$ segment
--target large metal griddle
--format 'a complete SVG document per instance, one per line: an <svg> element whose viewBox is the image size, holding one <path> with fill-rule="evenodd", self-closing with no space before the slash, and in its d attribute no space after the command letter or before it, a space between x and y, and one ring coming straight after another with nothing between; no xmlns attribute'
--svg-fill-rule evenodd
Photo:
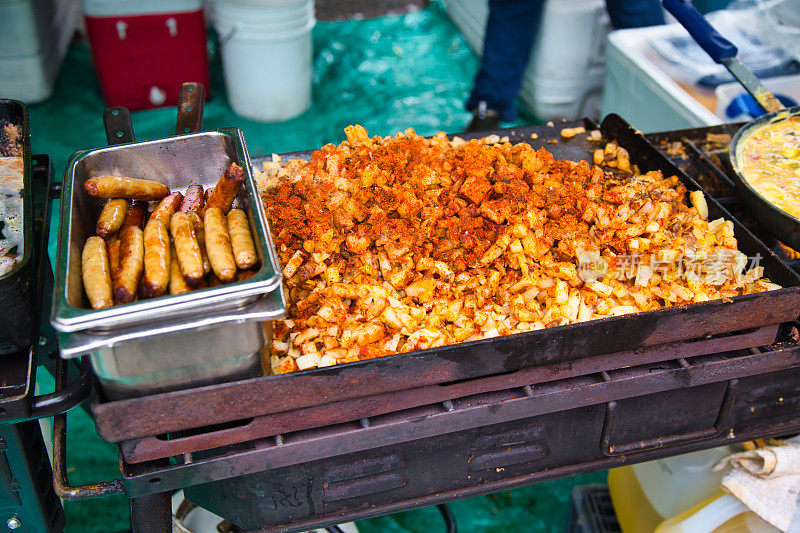
<svg viewBox="0 0 800 533"><path fill-rule="evenodd" d="M727 334L691 338L629 350L625 355L587 353L558 364L530 365L513 372L400 389L399 384L414 384L410 375L395 376L381 371L398 367L382 366L364 379L386 379L395 391L371 396L355 393L350 403L352 421L337 423L333 414L343 405L318 387L341 380L342 390L363 386L362 382L344 379L360 364L339 366L340 373L307 372L212 387L218 391L196 390L122 402L107 402L96 389L92 406L101 426L122 434L133 430L122 423L125 416L135 417L151 432L167 423L185 428L196 424L176 420L204 415L203 424L210 424L219 411L248 412L254 402L266 403L264 397L248 397L269 392L266 383L294 396L288 404L307 394L315 395L310 410L288 410L185 431L164 433L122 442L121 480L72 488L66 477L66 430L63 416L56 417L54 429L54 486L61 497L85 498L123 491L131 498L133 527L166 532L170 527L169 497L173 488L184 488L188 498L246 529L264 531L303 531L314 527L383 514L562 477L757 438L800 432L800 341L800 323L790 319L776 328L762 324L771 321L768 301L762 307L749 309L761 318L762 328L733 329ZM647 136L661 150L646 157L667 169L685 168L736 214L743 213L727 176L726 145L717 151L708 136L735 132L736 125L669 132ZM544 147L585 158L589 151L582 135L566 143L550 144L560 128L578 125L566 123L554 126L514 130L517 138L537 132ZM765 247L737 223L737 238L747 254ZM390 411L368 417L367 413L386 397L397 401ZM297 420L315 412L310 429L289 430ZM409 369L438 361L419 351ZM798 286L785 264L776 273L791 280L787 287ZM764 265L772 277L776 259L769 251ZM711 323L721 308L712 308L699 316ZM669 143L682 144L679 154L666 154ZM625 133L641 137L629 127L617 137L626 148ZM770 237L754 224L750 225L761 238ZM686 321L681 332L695 332ZM800 270L800 259L787 264Z"/></svg>
<svg viewBox="0 0 800 533"><path fill-rule="evenodd" d="M534 387L547 383L638 365L656 365L670 361L739 350L746 350L751 347L769 345L776 337L777 326L768 326L731 335L693 341L669 343L632 352L585 357L570 364L528 368L510 373L443 384L438 384L332 402L304 408L300 408L252 418L220 428L131 439L119 443L123 458L129 463L139 463L188 454L291 432L301 431L366 419L377 416L480 394L489 394L515 387ZM291 394L302 395L307 393L307 389L297 389ZM499 422L503 417L498 415L492 419ZM135 418L130 425L136 424Z"/></svg>
<svg viewBox="0 0 800 533"><path fill-rule="evenodd" d="M715 351L749 348L771 342L763 337L756 341L745 332L794 320L800 313L800 278L769 249L707 194L710 218L724 217L733 220L740 249L749 256L759 256L769 278L785 288L775 291L581 323L530 332L278 376L270 376L126 400L107 402L98 392L92 405L97 431L106 440L119 441L162 435L162 442L186 436L180 431L204 432L197 425L232 424L245 427L254 418L270 416L273 422L261 426L262 436L300 429L308 424L298 414L299 409L315 409L319 412L338 413L337 417L314 420L319 424L378 415L391 408L390 402L368 402L364 399L384 396L404 399L406 407L414 407L413 395L401 392L435 385L444 391L462 392L452 386L460 381L494 377L497 383L486 388L501 387L502 377L536 369L542 376L562 368L579 368L590 359L592 371L606 371L633 365L680 358L681 351L669 343L685 343L722 335L735 338L736 346L720 347ZM605 139L616 139L642 171L659 170L668 175L677 174L690 191L701 188L697 182L682 172L641 134L613 114L600 125ZM482 136L493 133L550 150L557 158L577 160L590 158L592 149L603 145L589 142L584 134L567 141L559 137L561 128L579 126L580 122L566 122L551 126L536 126L476 134ZM284 155L308 158L309 152ZM360 406L350 412L335 407ZM598 127L587 120L587 129ZM255 158L255 165L266 158Z"/></svg>

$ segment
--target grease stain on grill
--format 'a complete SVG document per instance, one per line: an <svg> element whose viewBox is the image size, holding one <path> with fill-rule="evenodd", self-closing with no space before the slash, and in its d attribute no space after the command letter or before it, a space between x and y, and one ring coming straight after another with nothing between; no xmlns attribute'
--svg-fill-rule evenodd
<svg viewBox="0 0 800 533"><path fill-rule="evenodd" d="M548 456L550 452L546 441L547 433L545 427L536 425L531 427L516 428L503 432L479 436L472 443L467 461L469 471L495 470L495 472L500 472L507 467L540 460Z"/></svg>
<svg viewBox="0 0 800 533"><path fill-rule="evenodd" d="M323 490L322 502L327 503L356 498L388 491L402 487L406 485L408 481L408 477L398 474L383 474L374 476L349 480L336 483L327 484Z"/></svg>
<svg viewBox="0 0 800 533"><path fill-rule="evenodd" d="M408 482L408 476L401 473L406 463L405 458L399 454L391 454L386 456L368 457L355 463L336 465L326 470L321 483L322 489L321 499L323 503L328 503L356 498L388 491L405 486Z"/></svg>
<svg viewBox="0 0 800 533"><path fill-rule="evenodd" d="M775 387L775 380L771 378L769 374L757 377L761 383L749 391L742 399L742 403L748 406L746 418L757 423L763 423L767 420L773 419L784 419L789 413L796 420L800 411L800 386L790 382L792 386ZM796 375L796 379L800 379L800 369L793 369L792 374ZM785 372L782 376L786 376Z"/></svg>

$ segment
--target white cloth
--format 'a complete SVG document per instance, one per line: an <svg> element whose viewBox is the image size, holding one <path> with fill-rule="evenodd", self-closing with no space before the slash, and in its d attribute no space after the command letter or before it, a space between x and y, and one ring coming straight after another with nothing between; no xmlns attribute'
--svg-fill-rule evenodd
<svg viewBox="0 0 800 533"><path fill-rule="evenodd" d="M783 532L789 531L800 491L800 444L788 444L784 446L772 446L734 454L722 460L713 470L720 470L728 466L733 469L720 481L723 488L729 492L762 518Z"/></svg>

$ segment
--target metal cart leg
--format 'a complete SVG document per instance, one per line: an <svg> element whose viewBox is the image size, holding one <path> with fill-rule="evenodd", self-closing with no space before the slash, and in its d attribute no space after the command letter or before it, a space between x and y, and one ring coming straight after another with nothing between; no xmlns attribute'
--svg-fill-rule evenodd
<svg viewBox="0 0 800 533"><path fill-rule="evenodd" d="M168 492L163 492L130 499L130 509L132 533L171 533L172 527L171 494Z"/></svg>
<svg viewBox="0 0 800 533"><path fill-rule="evenodd" d="M30 533L54 533L63 531L64 523L64 514L60 502L53 489L51 467L38 422L31 421L10 425L0 425L0 530Z"/></svg>

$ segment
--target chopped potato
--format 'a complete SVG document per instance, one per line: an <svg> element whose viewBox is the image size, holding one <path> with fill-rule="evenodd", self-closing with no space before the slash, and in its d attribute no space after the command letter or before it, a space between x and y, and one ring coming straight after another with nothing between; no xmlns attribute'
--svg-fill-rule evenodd
<svg viewBox="0 0 800 533"><path fill-rule="evenodd" d="M732 223L723 219L710 221L702 192L689 193L676 177L654 172L639 175L626 150L612 141L593 153L593 162L556 161L549 152L494 135L469 141L440 134L426 139L409 130L389 137L370 137L361 125L346 128L347 141L315 150L309 161L272 159L256 174L284 275L288 317L274 323L269 362L274 373L292 372L479 339L779 288L763 277L763 270L738 251ZM578 135L584 128L562 130L563 137ZM614 174L602 167L616 167Z"/></svg>

